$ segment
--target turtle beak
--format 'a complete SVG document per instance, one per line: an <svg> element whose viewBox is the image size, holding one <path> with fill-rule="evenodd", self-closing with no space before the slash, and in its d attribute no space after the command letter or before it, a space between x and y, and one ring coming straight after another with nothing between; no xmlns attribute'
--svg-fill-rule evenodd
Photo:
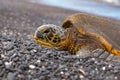
<svg viewBox="0 0 120 80"><path fill-rule="evenodd" d="M42 47L51 48L54 46L48 43L43 40L44 41L40 40L40 37L39 39L35 33L34 37L34 41L38 44L42 46Z"/></svg>
<svg viewBox="0 0 120 80"><path fill-rule="evenodd" d="M55 46L51 44L46 41L46 36L45 36L39 31L35 33L34 36L34 40L35 42L43 47L50 48L55 48Z"/></svg>

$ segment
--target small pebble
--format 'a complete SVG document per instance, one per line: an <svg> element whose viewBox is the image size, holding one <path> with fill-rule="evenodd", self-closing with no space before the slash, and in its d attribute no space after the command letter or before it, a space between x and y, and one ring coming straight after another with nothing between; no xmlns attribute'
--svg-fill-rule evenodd
<svg viewBox="0 0 120 80"><path fill-rule="evenodd" d="M84 76L80 74L80 77L81 79L85 77Z"/></svg>
<svg viewBox="0 0 120 80"><path fill-rule="evenodd" d="M15 80L15 74L10 72L9 72L7 76L7 80Z"/></svg>
<svg viewBox="0 0 120 80"><path fill-rule="evenodd" d="M102 67L102 70L105 70L106 68L107 67Z"/></svg>
<svg viewBox="0 0 120 80"><path fill-rule="evenodd" d="M35 66L33 65L29 65L30 70L31 69L35 69Z"/></svg>
<svg viewBox="0 0 120 80"><path fill-rule="evenodd" d="M38 51L34 49L33 52L36 53Z"/></svg>
<svg viewBox="0 0 120 80"><path fill-rule="evenodd" d="M4 63L6 68L9 69L11 66L12 62L6 62Z"/></svg>
<svg viewBox="0 0 120 80"><path fill-rule="evenodd" d="M116 76L113 78L116 80L118 80L118 77Z"/></svg>
<svg viewBox="0 0 120 80"><path fill-rule="evenodd" d="M63 70L62 72L61 70L60 74L64 74Z"/></svg>

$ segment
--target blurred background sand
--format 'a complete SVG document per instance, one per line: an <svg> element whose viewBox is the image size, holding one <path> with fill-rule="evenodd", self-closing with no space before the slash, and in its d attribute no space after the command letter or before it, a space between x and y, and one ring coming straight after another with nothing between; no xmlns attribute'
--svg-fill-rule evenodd
<svg viewBox="0 0 120 80"><path fill-rule="evenodd" d="M42 4L40 3L47 5L59 7L72 10L80 11L89 13L97 15L104 16L117 19L120 19L120 14L119 16L120 12L120 0L48 0L50 1L46 0L31 0L32 2Z"/></svg>

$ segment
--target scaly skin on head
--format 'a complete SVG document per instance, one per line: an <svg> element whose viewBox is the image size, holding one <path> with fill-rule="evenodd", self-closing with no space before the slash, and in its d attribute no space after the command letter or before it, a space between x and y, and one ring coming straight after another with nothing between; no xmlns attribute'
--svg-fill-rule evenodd
<svg viewBox="0 0 120 80"><path fill-rule="evenodd" d="M39 27L38 27L34 35L34 38L35 42L44 47L51 48L58 48L61 43L66 39L66 30L61 27L51 24L45 24L47 25L43 25Z"/></svg>

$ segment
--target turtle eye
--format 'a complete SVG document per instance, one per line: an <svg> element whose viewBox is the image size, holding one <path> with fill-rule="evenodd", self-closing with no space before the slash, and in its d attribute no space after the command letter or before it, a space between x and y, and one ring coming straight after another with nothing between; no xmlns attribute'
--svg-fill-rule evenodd
<svg viewBox="0 0 120 80"><path fill-rule="evenodd" d="M44 39L44 38L41 32L39 30L36 35L39 39Z"/></svg>
<svg viewBox="0 0 120 80"><path fill-rule="evenodd" d="M48 33L52 31L50 30L52 29L48 28L47 29L42 32L44 33Z"/></svg>

